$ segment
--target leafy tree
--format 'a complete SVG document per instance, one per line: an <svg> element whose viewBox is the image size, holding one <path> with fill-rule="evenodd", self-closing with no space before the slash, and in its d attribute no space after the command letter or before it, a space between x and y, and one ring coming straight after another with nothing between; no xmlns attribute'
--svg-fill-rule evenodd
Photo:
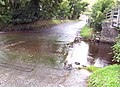
<svg viewBox="0 0 120 87"><path fill-rule="evenodd" d="M58 14L57 17L60 18L68 18L70 15L70 8L69 1L67 0L63 0L63 2L61 2L59 6L60 6L58 10Z"/></svg>
<svg viewBox="0 0 120 87"><path fill-rule="evenodd" d="M58 9L59 11L60 3L63 1L61 0L40 0L40 4L41 8L40 7L41 11L41 12L40 16L41 14L41 19L51 19L51 18L56 16L58 13Z"/></svg>
<svg viewBox="0 0 120 87"><path fill-rule="evenodd" d="M21 7L16 8L13 10L12 21L14 24L19 23L26 23L38 20L40 17L39 13L40 15L40 9L39 2L41 1L37 0L32 0L28 1L26 0L26 3L24 0L24 4L21 2L23 1L21 1L19 6Z"/></svg>
<svg viewBox="0 0 120 87"><path fill-rule="evenodd" d="M10 12L8 8L8 6L11 4L7 1L9 0L1 0L0 3L0 23L5 23L5 24L10 22L11 18Z"/></svg>
<svg viewBox="0 0 120 87"><path fill-rule="evenodd" d="M80 0L69 0L69 5L71 6L70 9L71 17L69 18L74 19L75 19L79 17L79 14L83 11L85 11L87 6L88 6L88 3L86 2L84 2Z"/></svg>
<svg viewBox="0 0 120 87"><path fill-rule="evenodd" d="M91 20L91 27L92 27L99 31L103 28L101 26L103 19L104 21L105 14L104 16L104 11L108 8L113 7L111 6L115 3L114 0L99 0L93 5L92 9Z"/></svg>
<svg viewBox="0 0 120 87"><path fill-rule="evenodd" d="M87 3L80 0L0 0L0 21L3 23L14 23L12 24L27 23L31 22L41 19L50 19L54 17L59 18L67 18L74 19L78 18L80 13L86 9L84 8L88 5Z"/></svg>

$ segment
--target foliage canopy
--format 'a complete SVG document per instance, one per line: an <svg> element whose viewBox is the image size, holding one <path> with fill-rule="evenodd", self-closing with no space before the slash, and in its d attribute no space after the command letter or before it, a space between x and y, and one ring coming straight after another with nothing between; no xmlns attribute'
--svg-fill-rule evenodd
<svg viewBox="0 0 120 87"><path fill-rule="evenodd" d="M114 0L99 0L93 5L92 9L91 20L91 27L92 27L99 31L102 29L102 25L101 27L102 24L103 19L104 21L105 15L104 13L106 10L107 9L109 8L109 9L115 4Z"/></svg>
<svg viewBox="0 0 120 87"><path fill-rule="evenodd" d="M80 13L85 10L88 4L87 2L83 2L82 0L0 0L0 22L8 24L9 23L17 24L22 23L26 23L35 21L40 19L44 19L59 18L65 18L74 19L78 18Z"/></svg>

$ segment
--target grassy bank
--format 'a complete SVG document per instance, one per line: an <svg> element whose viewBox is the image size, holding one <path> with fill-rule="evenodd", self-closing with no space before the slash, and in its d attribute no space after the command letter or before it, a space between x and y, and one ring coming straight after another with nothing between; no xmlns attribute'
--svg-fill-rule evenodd
<svg viewBox="0 0 120 87"><path fill-rule="evenodd" d="M97 70L89 77L88 82L88 87L120 87L120 65L111 65L106 67L105 67L101 69Z"/></svg>
<svg viewBox="0 0 120 87"><path fill-rule="evenodd" d="M57 25L62 23L66 23L66 22L72 22L77 20L57 20L57 19L56 20L40 20L35 22L27 23L26 24L17 24L17 25L13 25L11 24L5 27L2 27L0 30L2 30L2 31L16 31L16 30L19 31L19 30L39 30L39 29L43 29L43 28L51 28L52 26ZM78 21L78 20L77 21Z"/></svg>
<svg viewBox="0 0 120 87"><path fill-rule="evenodd" d="M94 31L91 27L90 29L87 25L85 26L84 26L80 33L81 36L85 38L91 38L94 33Z"/></svg>
<svg viewBox="0 0 120 87"><path fill-rule="evenodd" d="M90 66L85 68L88 69L86 70L93 72L94 72L100 69L101 68L99 68L95 66Z"/></svg>

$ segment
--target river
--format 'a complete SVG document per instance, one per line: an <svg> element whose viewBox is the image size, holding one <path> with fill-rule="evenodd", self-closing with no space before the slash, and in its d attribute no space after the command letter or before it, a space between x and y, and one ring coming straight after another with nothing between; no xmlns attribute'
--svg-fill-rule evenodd
<svg viewBox="0 0 120 87"><path fill-rule="evenodd" d="M79 70L80 69L76 69L77 65L73 66L73 69L69 70L64 68L64 64L66 60L69 61L69 58L66 57L68 57L72 55L71 59L76 58L75 60L79 63L80 61L80 66L81 68L81 64L85 66L93 65L99 67L103 67L108 65L112 63L111 60L112 56L111 51L111 45L102 43L98 43L86 42L83 41L79 43L75 43L74 41L75 37L79 37L79 33L81 29L86 23L85 21L82 21L78 22L73 22L57 25L50 29L44 29L37 31L31 31L11 32L0 32L0 82L0 86L3 87L86 87L86 80L91 73L91 72L88 71L83 69ZM71 44L73 44L73 47L70 47Z"/></svg>

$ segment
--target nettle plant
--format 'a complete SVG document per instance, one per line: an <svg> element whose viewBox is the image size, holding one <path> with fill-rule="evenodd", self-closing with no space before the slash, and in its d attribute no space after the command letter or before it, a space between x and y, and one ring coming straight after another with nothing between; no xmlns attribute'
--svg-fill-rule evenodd
<svg viewBox="0 0 120 87"><path fill-rule="evenodd" d="M116 43L112 48L114 54L113 59L113 61L120 62L120 36L119 34L116 40Z"/></svg>

